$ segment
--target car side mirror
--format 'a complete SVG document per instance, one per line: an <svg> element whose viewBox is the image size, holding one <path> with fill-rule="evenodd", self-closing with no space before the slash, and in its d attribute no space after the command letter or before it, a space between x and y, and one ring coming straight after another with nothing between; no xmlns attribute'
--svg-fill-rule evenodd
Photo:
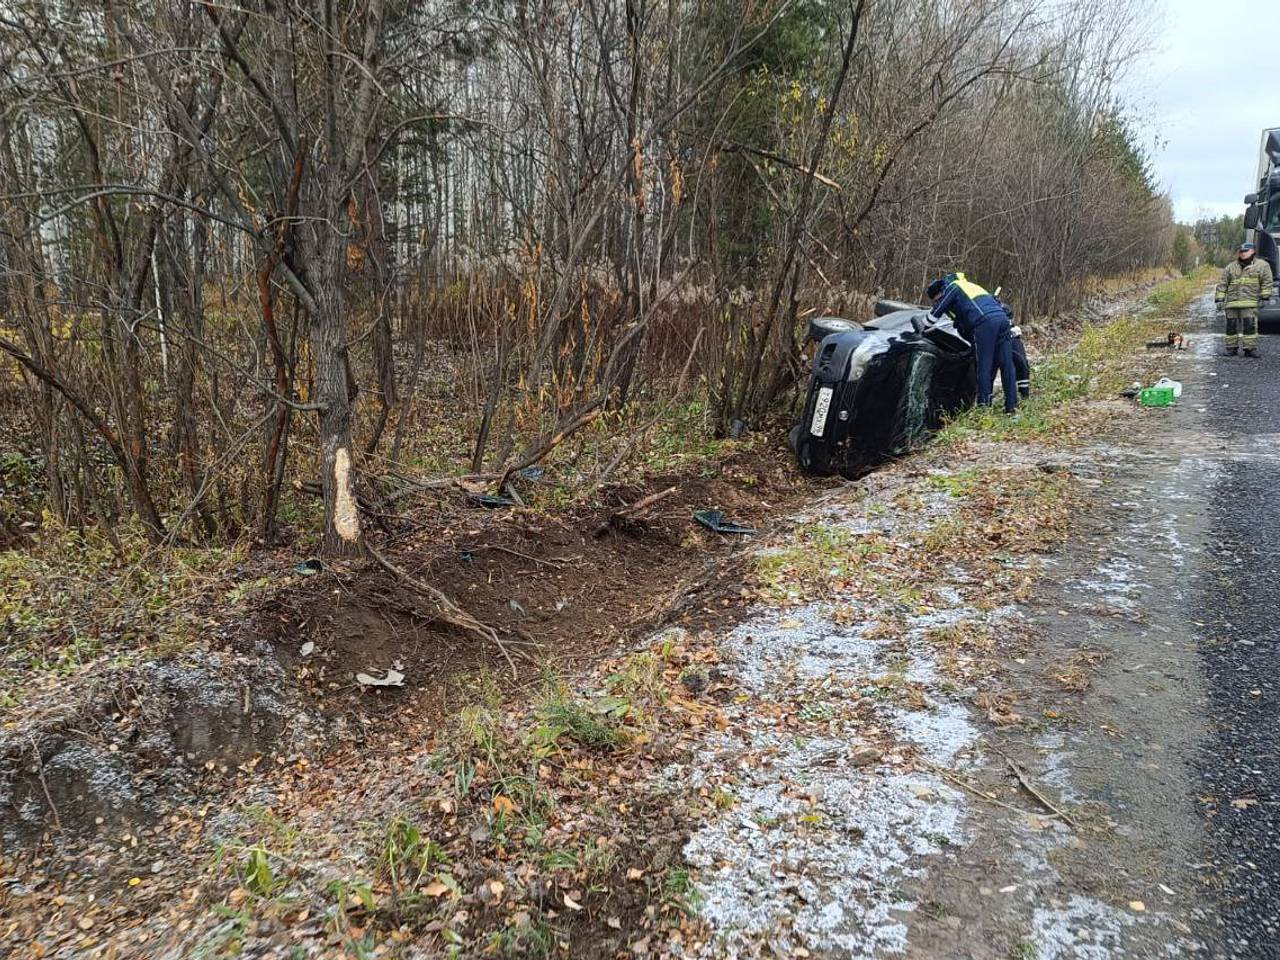
<svg viewBox="0 0 1280 960"><path fill-rule="evenodd" d="M1255 193L1250 193L1244 197L1244 204L1253 204L1257 202L1259 194Z"/></svg>
<svg viewBox="0 0 1280 960"><path fill-rule="evenodd" d="M1261 208L1257 204L1252 204L1246 210L1244 216L1244 227L1249 230L1256 228L1260 219Z"/></svg>

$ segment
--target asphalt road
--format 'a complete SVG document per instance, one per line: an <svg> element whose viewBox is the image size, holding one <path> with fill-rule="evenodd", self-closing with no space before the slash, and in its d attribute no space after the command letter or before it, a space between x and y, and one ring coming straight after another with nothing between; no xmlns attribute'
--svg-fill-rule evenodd
<svg viewBox="0 0 1280 960"><path fill-rule="evenodd" d="M1227 440L1234 449L1256 451L1255 455L1222 459L1209 486L1207 543L1195 572L1194 607L1189 613L1196 625L1206 692L1206 734L1197 764L1205 819L1208 861L1200 866L1209 889L1215 892L1220 929L1211 946L1215 955L1234 958L1280 958L1280 583L1280 337L1263 337L1261 360L1218 355L1212 361L1218 387L1204 411L1206 433Z"/></svg>

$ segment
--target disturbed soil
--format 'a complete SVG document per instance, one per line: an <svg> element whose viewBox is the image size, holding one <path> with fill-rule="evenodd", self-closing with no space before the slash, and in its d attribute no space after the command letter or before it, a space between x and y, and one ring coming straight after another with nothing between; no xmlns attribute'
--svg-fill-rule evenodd
<svg viewBox="0 0 1280 960"><path fill-rule="evenodd" d="M437 587L483 623L493 626L510 646L504 650L439 618L412 586L382 568L334 569L260 600L240 645L268 642L288 668L300 670L317 706L326 711L351 710L393 717L411 705L418 719L443 717L457 706L457 691L449 679L488 669L502 682L537 676L540 663L571 673L671 620L698 624L722 617L738 592L735 560L751 537L714 533L693 522L693 512L712 508L764 535L823 484L799 477L781 446L757 438L750 446L692 474L661 474L638 484L607 489L589 506L551 512L475 508L445 511L419 520L419 529L390 541L385 549L404 573ZM381 677L392 666L406 675L401 691L370 691L350 682L357 672ZM611 516L644 498L672 491L639 516L610 523ZM315 646L305 659L298 652L307 641Z"/></svg>
<svg viewBox="0 0 1280 960"><path fill-rule="evenodd" d="M699 624L731 616L741 600L734 571L746 537L712 533L692 521L694 511L712 508L764 533L815 489L797 475L784 449L757 436L718 462L601 491L595 504L554 511L473 508L458 492L415 508L413 530L385 540L379 548L400 570L437 588L500 635L502 645L457 628L405 580L372 563L323 564L285 551L257 556L240 579L275 581L232 619L218 616L216 597L208 606L203 644L173 658L102 666L68 681L60 680L14 712L0 739L0 830L11 844L97 836L152 825L179 800L187 804L228 789L228 778L256 757L317 757L343 746L435 725L472 697L477 676L510 692L538 683L544 671L571 675L667 621ZM649 495L672 491L639 515L611 523L612 516ZM400 685L363 686L356 677L384 678L391 669L404 675Z"/></svg>

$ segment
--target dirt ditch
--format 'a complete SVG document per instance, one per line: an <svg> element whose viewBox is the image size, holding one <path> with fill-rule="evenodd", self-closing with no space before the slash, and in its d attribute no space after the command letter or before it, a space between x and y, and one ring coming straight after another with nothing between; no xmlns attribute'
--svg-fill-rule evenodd
<svg viewBox="0 0 1280 960"><path fill-rule="evenodd" d="M0 734L0 835L10 849L29 848L41 841L130 836L186 803L207 802L251 780L260 757L278 764L392 736L400 729L431 729L472 696L472 682L492 682L509 693L553 670L567 676L672 617L695 623L732 616L742 589L734 567L746 537L713 534L692 522L693 511L712 507L762 532L814 490L811 482L798 477L780 445L746 443L719 462L604 490L594 504L555 511L478 509L452 501L419 508L417 530L380 545L397 567L443 591L503 638L503 648L443 621L431 604L391 573L371 563L333 565L310 577L291 572L299 558L282 552L257 558L263 574L282 582L259 596L245 618L210 625L199 649L168 659L102 666L49 693ZM610 525L611 516L646 497L671 490L641 516ZM404 675L401 686L363 687L355 677L384 678L390 669Z"/></svg>

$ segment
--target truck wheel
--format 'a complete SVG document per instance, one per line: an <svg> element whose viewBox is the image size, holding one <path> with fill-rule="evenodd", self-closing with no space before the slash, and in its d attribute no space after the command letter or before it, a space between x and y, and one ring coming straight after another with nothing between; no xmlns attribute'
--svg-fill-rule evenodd
<svg viewBox="0 0 1280 960"><path fill-rule="evenodd" d="M810 320L808 334L809 338L815 341L820 341L827 336L836 333L842 333L860 330L862 325L842 318L832 317L817 317Z"/></svg>
<svg viewBox="0 0 1280 960"><path fill-rule="evenodd" d="M874 317L881 317L894 312L905 310L917 311L921 309L921 305L888 299L881 299L876 301L873 310Z"/></svg>

